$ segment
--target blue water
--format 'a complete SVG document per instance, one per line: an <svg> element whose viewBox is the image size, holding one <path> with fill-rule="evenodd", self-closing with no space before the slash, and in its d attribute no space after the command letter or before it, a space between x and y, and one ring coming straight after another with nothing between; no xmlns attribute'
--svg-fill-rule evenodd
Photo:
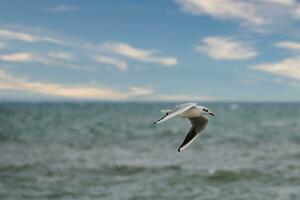
<svg viewBox="0 0 300 200"><path fill-rule="evenodd" d="M204 104L217 115L210 120L202 136L183 152L176 152L182 142L189 127L188 121L176 118L155 126L152 123L161 117L159 109L172 108L175 104L161 103L1 103L0 108L0 200L42 199L85 200L93 199L122 200L172 199L243 200L296 200L300 199L300 104L280 104L220 103Z"/></svg>

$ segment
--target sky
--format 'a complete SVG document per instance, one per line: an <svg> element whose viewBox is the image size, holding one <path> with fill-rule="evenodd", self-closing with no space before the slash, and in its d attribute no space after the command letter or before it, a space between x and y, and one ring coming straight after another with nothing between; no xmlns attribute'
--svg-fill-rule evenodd
<svg viewBox="0 0 300 200"><path fill-rule="evenodd" d="M164 0L158 1L136 0L94 0L88 1L74 0L70 1L44 0L2 0L0 4L0 101L36 101L77 100L100 101L212 101L282 102L300 100L300 2L295 0Z"/></svg>

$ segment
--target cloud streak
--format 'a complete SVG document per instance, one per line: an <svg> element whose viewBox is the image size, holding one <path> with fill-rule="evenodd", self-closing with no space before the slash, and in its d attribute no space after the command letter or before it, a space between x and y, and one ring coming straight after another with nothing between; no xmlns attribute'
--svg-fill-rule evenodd
<svg viewBox="0 0 300 200"><path fill-rule="evenodd" d="M50 66L63 67L71 68L74 69L78 69L82 68L82 67L72 63L68 62L73 60L73 58L68 56L72 56L70 55L65 52L64 53L60 52L51 52L47 54L49 55L45 55L29 52L15 52L17 53L4 54L0 55L0 61L8 62L13 63L19 63L23 64L32 63L37 63Z"/></svg>
<svg viewBox="0 0 300 200"><path fill-rule="evenodd" d="M74 60L74 59L73 55L69 52L60 52L56 51L58 52L49 52L48 55L51 59L52 58L66 61L70 61Z"/></svg>
<svg viewBox="0 0 300 200"><path fill-rule="evenodd" d="M56 6L46 8L46 11L53 12L67 12L79 10L79 8L75 6L65 5L54 5Z"/></svg>
<svg viewBox="0 0 300 200"><path fill-rule="evenodd" d="M9 42L12 41L32 43L36 43L41 42L51 44L55 44L60 49L64 48L64 51L54 49L49 47L49 52L42 54L39 52L21 52L16 48L17 52L6 54L8 55L0 55L0 60L8 62L22 63L40 63L46 65L52 65L77 69L90 69L99 67L99 63L116 67L119 71L124 71L128 69L128 61L123 59L133 59L142 62L157 63L161 65L168 66L176 65L178 60L174 57L169 57L159 56L157 51L137 48L125 43L119 42L105 42L100 45L100 50L98 44L93 44L87 41L71 38L55 37L47 31L40 28L30 28L32 29L31 33L25 31L27 27L17 26L17 31L16 28L0 28L0 40ZM120 55L126 58L116 58L116 55ZM1 49L1 42L0 47Z"/></svg>
<svg viewBox="0 0 300 200"><path fill-rule="evenodd" d="M213 98L209 96L200 96L190 95L182 94L178 94L172 95L168 94L166 95L158 95L155 97L159 100L166 101L175 101L173 102L179 101L177 102L182 101L209 101L213 100Z"/></svg>
<svg viewBox="0 0 300 200"><path fill-rule="evenodd" d="M300 19L300 3L296 0L220 0L216 1L204 0L175 0L186 14L187 13L198 16L199 15L207 15L212 17L216 19L225 20L231 20L238 21L242 26L246 26L251 29L258 32L264 32L274 29L272 28L283 30L282 27L286 26L292 21Z"/></svg>
<svg viewBox="0 0 300 200"><path fill-rule="evenodd" d="M32 34L24 32L17 31L0 28L0 39L3 40L15 40L25 42L31 42L29 43L38 42L43 42L57 44L63 45L67 45L70 44L65 41L49 36L44 36Z"/></svg>
<svg viewBox="0 0 300 200"><path fill-rule="evenodd" d="M61 84L47 83L40 82L34 81L29 81L27 77L17 77L9 73L4 70L0 70L0 90L17 90L26 91L52 96L67 97L67 98L87 100L124 100L135 97L140 96L146 96L152 94L153 90L149 88L143 87L131 87L124 91L116 90L108 87L91 85L71 86Z"/></svg>
<svg viewBox="0 0 300 200"><path fill-rule="evenodd" d="M16 53L0 55L0 60L8 62L29 62L34 60L33 55L29 53L25 52L18 52L20 53Z"/></svg>
<svg viewBox="0 0 300 200"><path fill-rule="evenodd" d="M6 46L6 44L2 42L0 42L0 49L4 49Z"/></svg>
<svg viewBox="0 0 300 200"><path fill-rule="evenodd" d="M272 63L263 63L250 67L253 69L265 72L271 74L283 77L286 77L291 79L300 80L300 59L299 55L300 49L300 44L299 42L291 41L282 41L275 43L274 46L280 48L288 50L295 52L298 56L290 58L287 58L278 62Z"/></svg>
<svg viewBox="0 0 300 200"><path fill-rule="evenodd" d="M300 51L300 44L299 42L289 41L282 41L274 44L276 45L275 46L280 48L296 51Z"/></svg>
<svg viewBox="0 0 300 200"><path fill-rule="evenodd" d="M196 47L196 50L200 52L204 53L210 57L211 58L217 60L244 60L249 59L255 57L258 53L250 46L246 44L228 37L207 37L202 40L202 45Z"/></svg>
<svg viewBox="0 0 300 200"><path fill-rule="evenodd" d="M104 56L100 55L102 56L96 56L96 61L98 61L98 62L106 64L115 66L118 69L122 71L128 70L127 69L128 66L126 62L112 57Z"/></svg>
<svg viewBox="0 0 300 200"><path fill-rule="evenodd" d="M143 62L145 62L158 63L167 66L177 65L177 59L174 57L165 57L157 56L157 52L153 50L149 50L137 48L125 43L117 42L108 42L103 44L100 47L103 51L120 55L136 60Z"/></svg>
<svg viewBox="0 0 300 200"><path fill-rule="evenodd" d="M200 15L204 14L212 16L216 18L223 19L237 19L255 25L263 25L268 23L267 19L260 15L259 11L256 5L250 2L252 1L225 0L212 1L194 0L177 0L178 3L182 8L185 12L190 13L194 15Z"/></svg>
<svg viewBox="0 0 300 200"><path fill-rule="evenodd" d="M275 63L265 63L253 66L251 67L254 69L262 71L268 73L280 76L282 76L298 80L300 80L300 57L295 57L297 58L289 58L279 62Z"/></svg>
<svg viewBox="0 0 300 200"><path fill-rule="evenodd" d="M0 60L8 62L14 62L18 63L19 62L23 63L30 62L35 62L47 65L56 63L54 62L56 61L40 56L40 55L29 52L16 52L18 53L14 53L8 54L0 55Z"/></svg>

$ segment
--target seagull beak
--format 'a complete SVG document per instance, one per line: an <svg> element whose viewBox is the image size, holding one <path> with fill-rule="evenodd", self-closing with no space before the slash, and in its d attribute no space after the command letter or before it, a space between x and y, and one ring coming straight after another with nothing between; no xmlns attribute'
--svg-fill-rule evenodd
<svg viewBox="0 0 300 200"><path fill-rule="evenodd" d="M214 114L210 112L209 114L212 116L214 116Z"/></svg>

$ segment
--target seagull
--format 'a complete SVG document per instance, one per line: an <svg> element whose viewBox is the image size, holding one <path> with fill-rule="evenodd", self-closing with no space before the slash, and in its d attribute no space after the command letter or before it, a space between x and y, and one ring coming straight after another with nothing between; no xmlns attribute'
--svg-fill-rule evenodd
<svg viewBox="0 0 300 200"><path fill-rule="evenodd" d="M197 103L184 103L186 104L181 104L176 106L175 108L171 110L172 109L161 110L161 114L165 114L162 118L155 122L154 123L154 124L158 124L165 121L170 119L176 116L178 116L182 118L188 118L191 124L191 127L188 133L183 142L180 146L178 150L178 152L180 152L187 148L200 134L201 132L206 126L208 122L208 117L213 116L215 115L207 108L206 107L197 105Z"/></svg>

